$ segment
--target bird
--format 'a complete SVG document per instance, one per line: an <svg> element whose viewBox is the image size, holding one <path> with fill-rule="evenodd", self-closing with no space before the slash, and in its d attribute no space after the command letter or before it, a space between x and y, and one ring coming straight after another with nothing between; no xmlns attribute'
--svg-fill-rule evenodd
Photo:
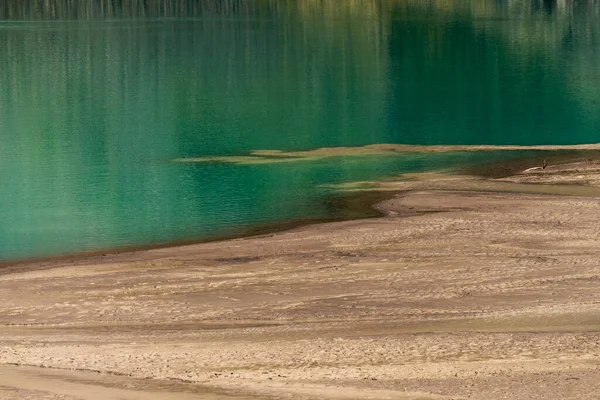
<svg viewBox="0 0 600 400"><path fill-rule="evenodd" d="M547 163L545 159L543 162L542 170L543 168L543 170L547 167Z"/></svg>

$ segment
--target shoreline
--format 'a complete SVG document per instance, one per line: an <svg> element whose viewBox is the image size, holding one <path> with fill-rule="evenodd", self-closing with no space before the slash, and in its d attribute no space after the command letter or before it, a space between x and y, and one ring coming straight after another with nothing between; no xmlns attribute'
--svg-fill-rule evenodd
<svg viewBox="0 0 600 400"><path fill-rule="evenodd" d="M184 246L246 238L274 234L297 228L318 224L373 218L383 215L375 206L380 202L387 199L392 195L387 191L367 191L348 193L342 193L326 200L327 206L335 210L336 215L325 217L310 217L279 221L256 225L240 229L234 233L214 236L209 238L192 238L152 244L146 244L107 248L98 250L70 253L52 256L45 256L12 260L0 260L0 275L6 270L11 270L15 267L25 267L32 264L41 264L61 262L75 262L90 259L99 259L108 256L137 253L156 249L173 248Z"/></svg>
<svg viewBox="0 0 600 400"><path fill-rule="evenodd" d="M70 370L99 371L97 378L83 377L88 392L95 387L131 390L114 394L115 398L145 398L148 391L162 390L163 398L203 398L207 392L219 398L362 399L595 399L600 388L600 328L597 317L600 312L600 278L599 251L600 197L468 190L468 185L529 185L533 187L600 188L600 161L577 161L566 164L550 163L546 169L491 179L444 175L411 176L370 187L388 199L377 204L382 217L302 226L279 233L61 262L36 263L0 273L0 364L9 378L0 383L0 396L77 399ZM30 374L47 373L43 387L34 385ZM460 182L467 182L461 190L450 190Z"/></svg>
<svg viewBox="0 0 600 400"><path fill-rule="evenodd" d="M385 187L385 182L389 180L368 182L372 188L343 192L325 200L329 207L335 210L333 215L325 217L309 217L278 221L245 227L230 234L217 235L209 238L191 238L159 243L112 247L96 250L10 260L0 260L0 274L18 267L59 262L76 262L88 259L100 259L107 256L135 253L164 248L174 248L204 243L216 242L272 234L315 224L375 218L383 215L376 205L394 196L391 189ZM463 175L488 179L495 179L517 174L521 171L542 164L543 160L558 165L586 160L600 160L599 145L583 145L579 146L558 146L558 150L552 150L555 146L536 146L542 150L530 150L541 153L537 155L530 155L508 160L485 163L477 163L449 172L448 176L458 176ZM391 146L391 150L387 149L391 145L373 145L368 147L372 147L378 151L382 148L386 151L396 151L396 146ZM522 151L528 151L528 146L499 146L502 148L523 147ZM409 147L419 148L424 146L407 146L401 145L400 148ZM471 146L486 149L492 146ZM453 148L453 146L433 146L443 148ZM376 187L383 184L379 191ZM469 187L469 191L475 190Z"/></svg>

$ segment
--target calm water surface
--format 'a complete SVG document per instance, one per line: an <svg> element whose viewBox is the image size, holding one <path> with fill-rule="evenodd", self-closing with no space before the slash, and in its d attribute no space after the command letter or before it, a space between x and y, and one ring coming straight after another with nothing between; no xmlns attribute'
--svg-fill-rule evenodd
<svg viewBox="0 0 600 400"><path fill-rule="evenodd" d="M385 177L405 172L447 168L514 154L400 154L395 156L343 157L274 164L174 163L175 158L245 155L254 150L300 150L379 143L418 144L571 144L600 142L600 19L595 2L509 1L463 1L447 2L350 0L337 2L233 2L237 7L186 7L145 11L59 8L45 12L21 7L0 9L0 169L0 261L231 234L254 225L300 218L326 217L339 212L326 202L334 193L322 185Z"/></svg>

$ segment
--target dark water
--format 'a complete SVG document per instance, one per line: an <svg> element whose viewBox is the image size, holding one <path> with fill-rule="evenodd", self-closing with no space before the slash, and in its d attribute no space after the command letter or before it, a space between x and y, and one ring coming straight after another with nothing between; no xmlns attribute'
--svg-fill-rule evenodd
<svg viewBox="0 0 600 400"><path fill-rule="evenodd" d="M274 149L287 151L383 143L416 144L569 144L600 142L600 20L597 2L507 1L261 1L46 1L6 1L0 11L0 260L15 259L231 234L247 226L295 218L326 217L338 212L326 202L334 193L321 185L385 177L404 172L454 167L511 154L400 154L395 156L341 157L275 164L240 165L217 163L185 164L170 162L175 158L244 155L254 150Z"/></svg>

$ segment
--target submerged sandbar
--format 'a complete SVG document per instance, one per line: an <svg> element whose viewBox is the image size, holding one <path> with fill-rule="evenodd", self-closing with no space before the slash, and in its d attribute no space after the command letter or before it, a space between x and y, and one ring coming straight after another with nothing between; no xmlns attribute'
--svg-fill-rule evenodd
<svg viewBox="0 0 600 400"><path fill-rule="evenodd" d="M224 156L212 156L181 158L177 158L171 161L182 163L227 163L247 165L252 164L266 164L316 160L333 157L348 157L394 155L402 154L419 153L486 152L495 152L499 151L514 152L536 151L540 152L591 151L600 151L600 144L568 145L534 145L530 146L518 145L416 145L394 144L373 144L364 146L350 147L331 147L300 151L266 150L255 150L246 155Z"/></svg>

